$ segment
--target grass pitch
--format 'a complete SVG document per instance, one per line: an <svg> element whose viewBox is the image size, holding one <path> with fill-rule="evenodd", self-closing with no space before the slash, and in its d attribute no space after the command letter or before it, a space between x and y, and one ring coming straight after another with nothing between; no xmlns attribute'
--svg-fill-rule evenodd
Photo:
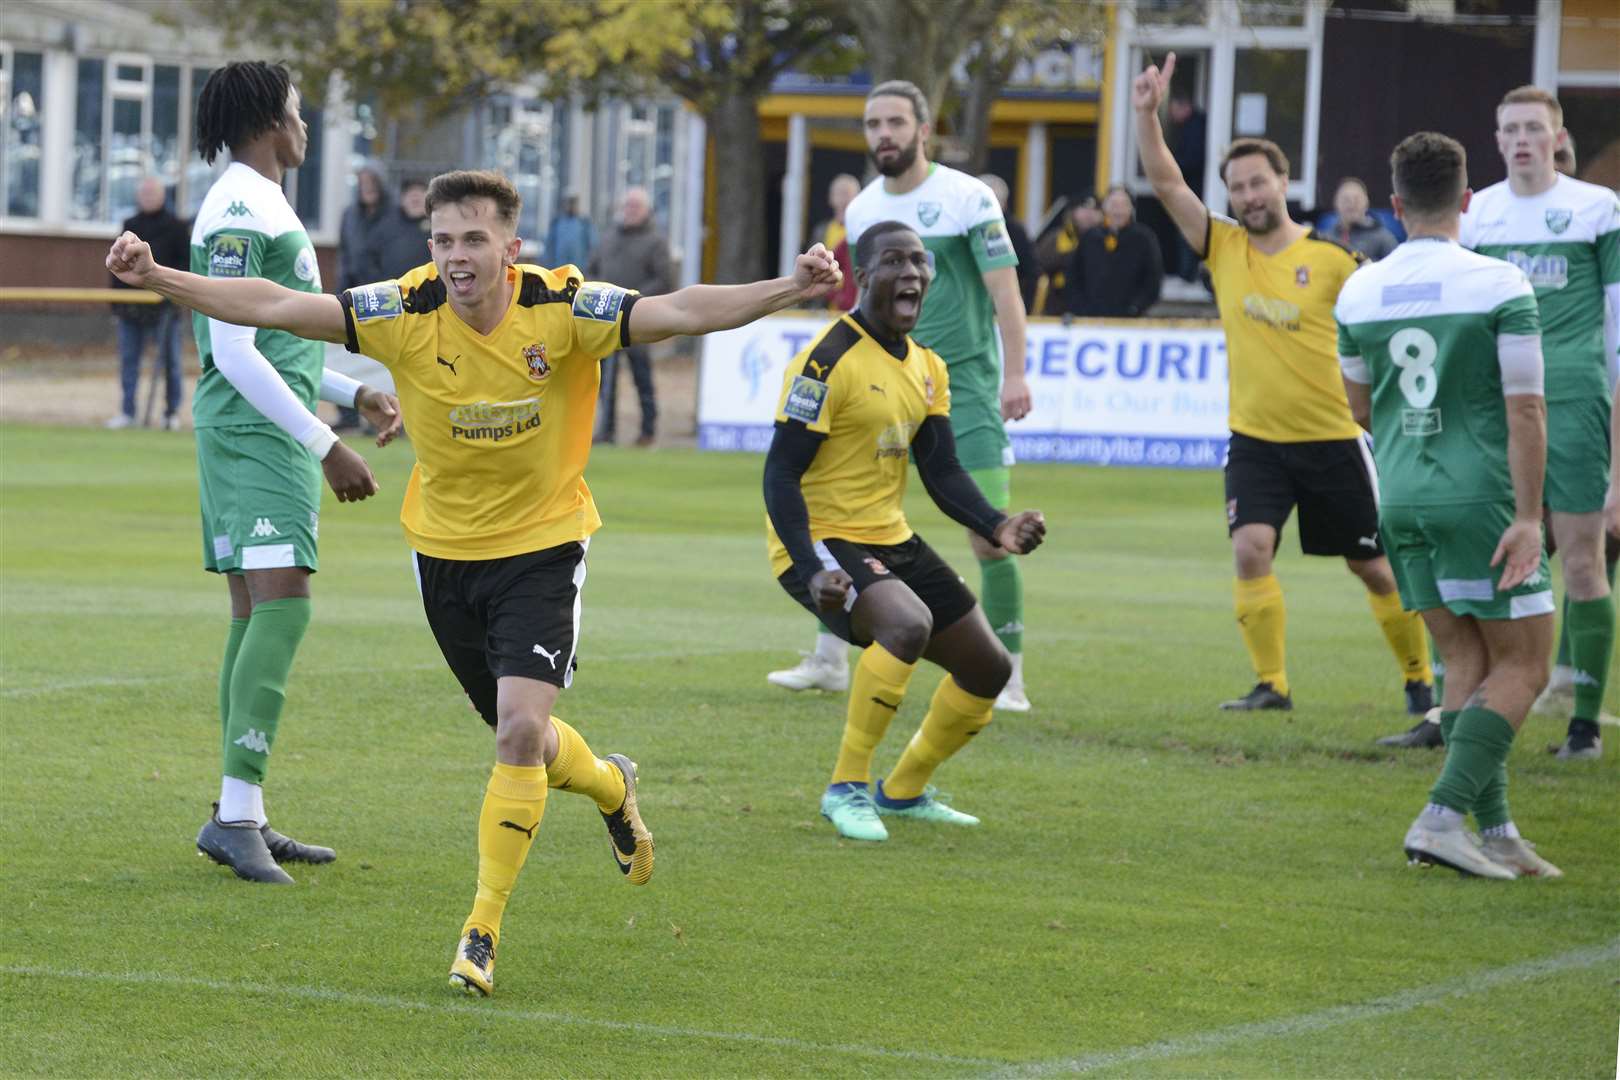
<svg viewBox="0 0 1620 1080"><path fill-rule="evenodd" d="M0 433L0 1071L7 1075L983 1076L987 1075L1590 1076L1614 1066L1619 964L1616 747L1599 763L1556 764L1541 751L1563 724L1532 717L1511 758L1515 817L1567 879L1492 884L1406 869L1398 844L1439 766L1439 754L1383 752L1371 739L1405 726L1398 676L1356 583L1337 561L1300 558L1291 529L1281 559L1297 710L1288 716L1221 714L1212 705L1249 688L1247 665L1233 627L1218 475L1020 466L1014 501L1048 513L1050 542L1026 562L1030 715L1002 717L936 779L982 828L895 827L886 845L841 844L816 810L842 723L842 699L776 691L762 676L809 644L813 626L771 580L763 549L758 457L599 451L588 473L607 524L592 545L577 682L558 707L600 753L624 751L642 765L642 808L658 840L658 872L643 890L622 884L590 804L556 792L505 921L494 999L467 1003L444 986L455 936L473 893L475 821L493 746L439 658L422 616L396 518L410 447L366 451L385 487L380 499L325 509L315 619L297 662L266 791L274 824L341 853L333 866L295 868L296 888L251 887L195 855L192 841L219 783L215 671L228 617L224 585L200 571L192 442L167 434L8 427ZM976 585L966 540L916 493L911 521ZM878 757L886 769L920 719L939 673L924 665Z"/></svg>

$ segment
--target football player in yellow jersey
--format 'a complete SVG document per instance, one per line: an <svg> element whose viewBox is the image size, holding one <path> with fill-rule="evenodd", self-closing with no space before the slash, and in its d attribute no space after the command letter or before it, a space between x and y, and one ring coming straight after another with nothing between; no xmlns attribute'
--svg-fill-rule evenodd
<svg viewBox="0 0 1620 1080"><path fill-rule="evenodd" d="M1226 466L1226 510L1236 572L1234 595L1237 622L1258 680L1246 696L1221 704L1223 709L1292 709L1292 698L1284 662L1285 608L1273 565L1282 527L1297 504L1301 546L1306 555L1341 556L1367 589L1370 607L1403 673L1407 712L1422 716L1434 706L1434 676L1419 616L1403 610L1379 533L1376 478L1371 453L1350 412L1338 367L1334 307L1341 284L1356 269L1359 257L1289 218L1286 205L1288 163L1278 146L1264 139L1245 138L1231 144L1220 165L1236 219L1212 213L1186 183L1166 144L1157 111L1170 85L1176 54L1168 54L1163 70L1150 64L1131 88L1142 167L1167 213L1210 269L1227 343L1231 438Z"/></svg>
<svg viewBox="0 0 1620 1080"><path fill-rule="evenodd" d="M477 710L495 732L496 758L478 823L477 896L459 938L450 984L473 994L489 995L502 914L543 815L548 788L560 788L592 798L607 824L615 864L631 884L645 884L653 869L653 841L637 810L635 765L623 754L598 758L573 728L550 714L560 691L572 681L588 540L601 523L582 473L589 453L602 358L624 346L736 327L773 311L823 298L842 282L835 261L819 244L797 259L794 276L736 286L696 286L645 299L609 283L583 281L576 267L517 266L519 194L507 178L493 172L452 172L435 177L427 191L432 265L336 296L295 292L261 279L213 280L154 266L148 246L127 232L114 243L106 264L118 276L223 322L284 330L308 339L341 342L388 365L395 379L418 457L401 511L429 624L449 665Z"/></svg>
<svg viewBox="0 0 1620 1080"><path fill-rule="evenodd" d="M821 810L843 837L880 842L888 837L880 815L972 826L979 820L945 805L927 782L935 770L990 722L992 706L1012 673L1012 660L962 579L908 526L901 507L910 453L929 494L945 514L1010 555L1028 554L1045 538L1044 518L1033 509L1009 517L992 507L956 458L947 368L939 355L909 339L933 274L928 251L914 229L887 220L862 231L854 260L861 299L856 309L830 325L788 366L764 474L768 548L782 588L839 637L865 649L853 672L844 735ZM947 670L925 718L888 777L870 789L872 755L900 705L917 662L925 657Z"/></svg>

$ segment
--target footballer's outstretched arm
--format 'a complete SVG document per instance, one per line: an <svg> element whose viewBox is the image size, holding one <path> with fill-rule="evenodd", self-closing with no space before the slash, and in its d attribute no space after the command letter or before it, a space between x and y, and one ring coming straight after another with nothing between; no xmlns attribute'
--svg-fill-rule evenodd
<svg viewBox="0 0 1620 1080"><path fill-rule="evenodd" d="M110 272L129 285L154 291L166 298L223 323L286 331L307 339L338 343L346 342L345 321L341 304L335 295L297 292L261 278L213 279L156 265L148 244L126 231L114 242L105 262Z"/></svg>
<svg viewBox="0 0 1620 1080"><path fill-rule="evenodd" d="M1154 192L1195 253L1203 258L1208 224L1208 212L1199 195L1189 187L1166 142L1158 116L1158 108L1169 88L1175 65L1175 53L1167 53L1163 69L1151 64L1133 80L1132 103L1134 107L1139 154L1144 174L1153 186Z"/></svg>
<svg viewBox="0 0 1620 1080"><path fill-rule="evenodd" d="M842 284L842 273L831 253L819 243L797 258L792 276L740 285L695 285L664 295L639 298L629 313L628 341L632 344L646 344L679 335L698 335L742 326L768 314L799 304L824 299Z"/></svg>

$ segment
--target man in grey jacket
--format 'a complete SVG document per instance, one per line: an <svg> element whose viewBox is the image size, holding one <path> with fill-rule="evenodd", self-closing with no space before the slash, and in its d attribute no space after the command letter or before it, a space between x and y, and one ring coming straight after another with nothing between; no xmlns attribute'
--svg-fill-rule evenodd
<svg viewBox="0 0 1620 1080"><path fill-rule="evenodd" d="M633 186L623 194L618 221L605 232L586 269L590 278L638 290L642 295L656 295L670 291L669 244L652 219L649 195L645 189ZM614 442L616 419L616 389L620 357L627 357L639 399L642 423L636 445L644 448L653 445L656 427L657 407L648 349L644 346L632 346L604 360L599 420L595 442Z"/></svg>

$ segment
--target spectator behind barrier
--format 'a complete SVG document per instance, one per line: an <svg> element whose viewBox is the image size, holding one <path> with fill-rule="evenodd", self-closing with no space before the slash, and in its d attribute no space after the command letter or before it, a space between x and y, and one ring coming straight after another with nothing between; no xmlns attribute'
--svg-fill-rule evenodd
<svg viewBox="0 0 1620 1080"><path fill-rule="evenodd" d="M588 265L596 247L596 230L591 220L580 213L578 192L568 191L564 196L561 211L553 218L548 231L542 256L546 266L554 268L571 264L583 269Z"/></svg>
<svg viewBox="0 0 1620 1080"><path fill-rule="evenodd" d="M669 244L652 218L650 199L645 188L632 187L623 194L617 225L605 232L588 265L588 276L593 279L612 282L645 295L656 295L671 291ZM634 345L607 358L603 363L599 419L595 442L613 442L615 437L617 376L620 356L628 358L640 404L641 428L635 445L648 448L655 440L657 406L649 353L646 345Z"/></svg>
<svg viewBox="0 0 1620 1080"><path fill-rule="evenodd" d="M106 422L109 429L125 428L135 423L141 356L148 338L154 342L157 362L164 375L165 395L164 430L176 430L182 395L179 340L179 328L183 315L174 305L166 301L158 304L115 304L112 309L117 321L122 399L121 412ZM141 179L136 191L137 213L124 221L121 230L131 232L151 246L154 259L159 265L182 270L190 269L189 226L166 209L166 191L160 179L150 176ZM112 276L111 287L126 290L129 286Z"/></svg>
<svg viewBox="0 0 1620 1080"><path fill-rule="evenodd" d="M1347 177L1339 183L1334 198L1335 211L1331 225L1323 225L1322 231L1343 246L1361 254L1371 261L1378 261L1393 251L1399 242L1391 230L1369 213L1370 199L1365 185L1359 178Z"/></svg>
<svg viewBox="0 0 1620 1080"><path fill-rule="evenodd" d="M1068 310L1076 316L1123 318L1142 316L1158 300L1165 275L1159 241L1153 232L1134 220L1134 203L1128 191L1118 186L1110 189L1103 201L1103 225L1087 231L1070 259L1067 275L1069 294Z"/></svg>
<svg viewBox="0 0 1620 1080"><path fill-rule="evenodd" d="M1043 231L1036 244L1036 260L1045 278L1044 289L1037 287L1038 313L1048 316L1071 314L1067 308L1069 297L1066 274L1069 261L1085 233L1101 225L1103 218L1095 195L1087 193L1070 198L1060 217L1060 224Z"/></svg>
<svg viewBox="0 0 1620 1080"><path fill-rule="evenodd" d="M980 180L990 187L1000 204L1011 244L1018 260L1017 273L1020 291L1026 312L1033 313L1040 273L1033 244L1022 222L1011 214L1009 204L1010 192L1006 181L994 174L988 173L979 176Z"/></svg>

